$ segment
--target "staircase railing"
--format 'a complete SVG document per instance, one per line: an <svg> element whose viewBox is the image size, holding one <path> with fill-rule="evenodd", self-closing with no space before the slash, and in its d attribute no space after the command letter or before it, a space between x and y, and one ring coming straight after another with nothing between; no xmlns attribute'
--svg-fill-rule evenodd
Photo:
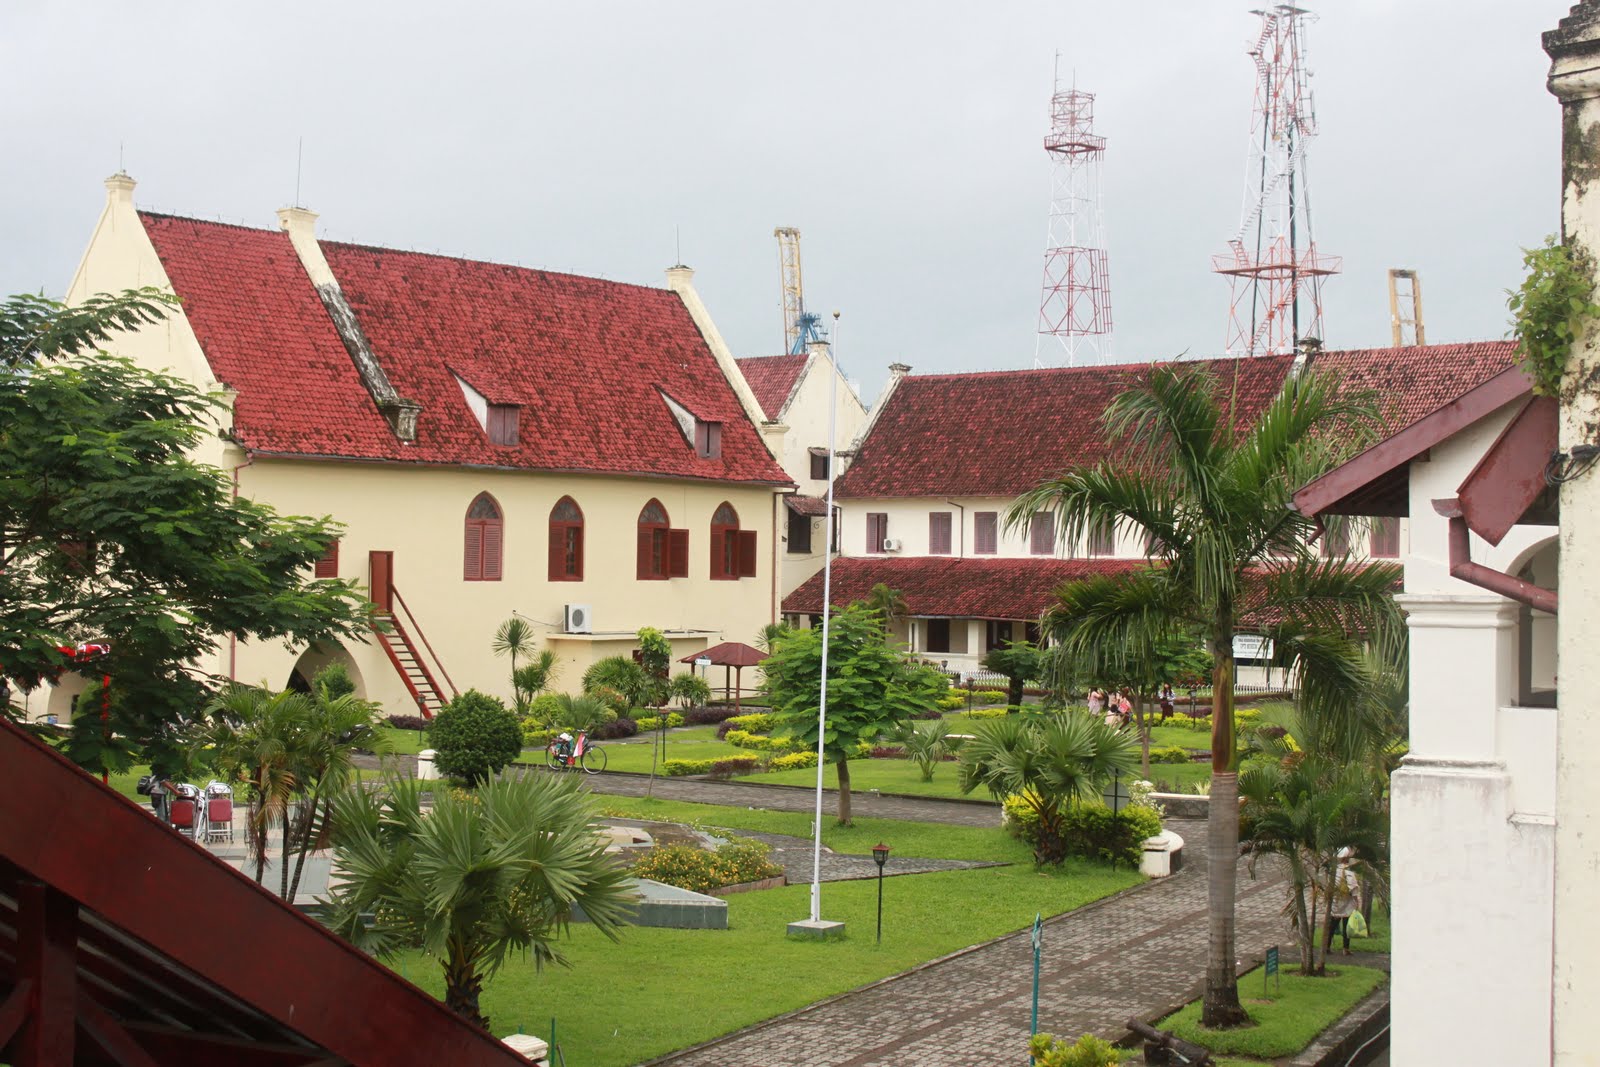
<svg viewBox="0 0 1600 1067"><path fill-rule="evenodd" d="M449 689L451 697L459 695L459 691L450 678L442 662L433 649L420 625L405 602L398 588L391 584L391 589L395 602L405 614L410 623L410 628L420 640ZM426 666L418 655L418 664L427 672ZM434 679L429 671L430 682ZM398 614L395 619L398 623Z"/></svg>

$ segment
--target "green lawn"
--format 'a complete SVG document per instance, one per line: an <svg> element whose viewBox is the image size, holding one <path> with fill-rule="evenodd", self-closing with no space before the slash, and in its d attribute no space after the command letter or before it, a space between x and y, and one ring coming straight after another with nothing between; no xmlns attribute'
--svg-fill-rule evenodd
<svg viewBox="0 0 1600 1067"><path fill-rule="evenodd" d="M1239 978L1239 993L1254 1025L1226 1031L1207 1030L1198 1025L1201 1004L1197 1000L1156 1025L1215 1052L1269 1060L1297 1053L1387 978L1383 971L1332 961L1327 978L1302 978L1295 966L1284 966L1279 984L1264 993L1263 984L1277 981L1264 978L1260 967Z"/></svg>
<svg viewBox="0 0 1600 1067"><path fill-rule="evenodd" d="M907 759L864 759L850 761L852 793L864 793L874 789L884 792L950 798L963 796L958 786L957 765L953 762L940 762L931 782L923 782L916 764ZM788 771L771 772L742 777L742 780L814 787L816 778L815 767ZM825 788L837 787L836 769L829 765L824 772ZM980 790L971 795L986 799L988 794Z"/></svg>
<svg viewBox="0 0 1600 1067"><path fill-rule="evenodd" d="M861 818L853 829L824 828L829 847L861 854L882 838L899 854L1015 861L1014 866L888 878L884 884L884 942L873 943L877 885L872 879L823 885L822 916L846 922L848 937L835 943L792 941L784 936L785 923L807 916L809 887L802 885L729 897L729 931L627 930L615 945L579 923L561 946L572 968L547 968L541 973L528 961L510 963L486 988L482 1003L498 1035L521 1029L547 1037L552 1015L568 1063L622 1067L725 1033L965 947L1030 925L1036 913L1055 915L1139 882L1137 874L1074 861L1058 872L1035 873L1024 847L1001 831ZM607 810L646 817L807 835L811 821L807 815L610 797L600 799ZM402 960L404 973L437 996L443 994L436 964L414 955Z"/></svg>
<svg viewBox="0 0 1600 1067"><path fill-rule="evenodd" d="M428 747L427 738L425 731L417 730L405 730L388 727L379 727L382 731L386 733L392 746L392 752L396 754L407 754L414 755Z"/></svg>

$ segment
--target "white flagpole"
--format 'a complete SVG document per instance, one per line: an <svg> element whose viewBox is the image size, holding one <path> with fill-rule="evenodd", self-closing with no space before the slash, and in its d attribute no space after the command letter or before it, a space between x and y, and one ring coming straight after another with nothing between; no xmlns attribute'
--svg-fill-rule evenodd
<svg viewBox="0 0 1600 1067"><path fill-rule="evenodd" d="M834 493L836 446L838 371L837 350L839 313L835 311L831 344L828 437L828 481L826 501L821 673L819 696L816 791L815 799L813 877L810 896L810 918L813 923L820 922L820 855L821 851L824 766L824 742L828 687L829 643L831 631L831 565L834 554Z"/></svg>

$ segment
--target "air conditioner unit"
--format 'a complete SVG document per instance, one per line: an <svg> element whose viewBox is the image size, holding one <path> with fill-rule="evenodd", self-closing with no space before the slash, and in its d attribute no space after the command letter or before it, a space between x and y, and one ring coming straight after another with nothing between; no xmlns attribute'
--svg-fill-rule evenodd
<svg viewBox="0 0 1600 1067"><path fill-rule="evenodd" d="M592 633L592 609L590 605L570 604L565 606L564 613L564 632L571 634L585 634Z"/></svg>
<svg viewBox="0 0 1600 1067"><path fill-rule="evenodd" d="M899 539L889 538L885 538L882 542L882 549L887 552L893 552L900 551L902 547L902 543Z"/></svg>

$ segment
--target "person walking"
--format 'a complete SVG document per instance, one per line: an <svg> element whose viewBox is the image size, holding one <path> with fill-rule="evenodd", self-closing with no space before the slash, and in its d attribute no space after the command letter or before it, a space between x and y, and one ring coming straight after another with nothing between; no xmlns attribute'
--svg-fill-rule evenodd
<svg viewBox="0 0 1600 1067"><path fill-rule="evenodd" d="M1175 694L1171 682L1163 683L1159 696L1159 703L1161 720L1164 724L1174 712Z"/></svg>
<svg viewBox="0 0 1600 1067"><path fill-rule="evenodd" d="M1338 932L1342 939L1342 955L1351 956L1349 922L1359 900L1358 881L1351 867L1352 855L1351 850L1347 848L1340 851L1337 871L1329 904L1330 923L1325 937L1324 954L1331 950L1334 933Z"/></svg>
<svg viewBox="0 0 1600 1067"><path fill-rule="evenodd" d="M1106 702L1106 697L1104 692L1097 687L1091 689L1088 694L1087 699L1088 708L1091 714L1098 715L1104 710Z"/></svg>

